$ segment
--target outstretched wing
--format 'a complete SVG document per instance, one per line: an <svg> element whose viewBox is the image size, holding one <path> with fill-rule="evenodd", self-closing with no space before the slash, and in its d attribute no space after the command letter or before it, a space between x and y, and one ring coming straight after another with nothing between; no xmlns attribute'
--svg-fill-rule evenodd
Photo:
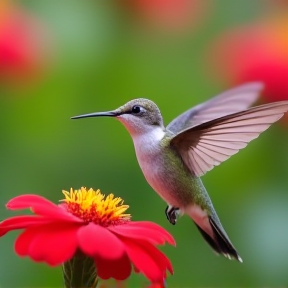
<svg viewBox="0 0 288 288"><path fill-rule="evenodd" d="M201 176L233 155L243 148L252 140L258 137L260 133L268 129L270 125L280 119L284 113L288 111L288 101L281 101L250 108L250 109L236 113L213 120L181 132L172 139L171 144L176 147L185 163L193 174L197 176Z"/></svg>
<svg viewBox="0 0 288 288"><path fill-rule="evenodd" d="M166 129L176 134L183 130L193 127L212 120L218 118L247 109L249 107L256 101L260 93L263 88L263 84L259 82L254 82L256 83L245 84L237 87L233 89L227 91L205 102L194 107L183 113L173 120L167 125Z"/></svg>

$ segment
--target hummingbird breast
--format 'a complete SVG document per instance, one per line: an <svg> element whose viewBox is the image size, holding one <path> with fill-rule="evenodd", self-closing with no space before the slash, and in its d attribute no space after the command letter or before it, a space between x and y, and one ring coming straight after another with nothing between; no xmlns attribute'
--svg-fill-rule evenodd
<svg viewBox="0 0 288 288"><path fill-rule="evenodd" d="M193 177L179 155L170 144L170 138L160 127L141 135L139 135L133 138L134 145L138 162L147 181L150 185L164 201L170 205L181 208L192 203L193 201Z"/></svg>

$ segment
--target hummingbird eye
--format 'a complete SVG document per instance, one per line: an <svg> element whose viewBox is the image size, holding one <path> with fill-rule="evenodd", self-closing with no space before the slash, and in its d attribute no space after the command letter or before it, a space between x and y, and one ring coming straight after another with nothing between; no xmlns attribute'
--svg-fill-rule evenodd
<svg viewBox="0 0 288 288"><path fill-rule="evenodd" d="M135 114L140 114L138 113L143 112L144 109L140 106L136 105L134 105L131 110L132 113Z"/></svg>

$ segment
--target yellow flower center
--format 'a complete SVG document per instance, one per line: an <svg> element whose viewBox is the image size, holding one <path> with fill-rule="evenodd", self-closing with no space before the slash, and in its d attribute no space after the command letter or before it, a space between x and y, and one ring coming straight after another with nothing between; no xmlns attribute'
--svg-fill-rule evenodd
<svg viewBox="0 0 288 288"><path fill-rule="evenodd" d="M128 222L132 215L123 213L130 207L127 205L123 205L123 200L119 197L114 198L113 193L106 196L99 191L101 190L94 191L91 187L88 191L85 187L81 187L81 189L77 190L70 189L70 192L63 190L62 191L65 197L62 201L66 203L66 207L69 212L74 215L82 219L86 222L93 222L96 224L107 227L107 226L120 224Z"/></svg>

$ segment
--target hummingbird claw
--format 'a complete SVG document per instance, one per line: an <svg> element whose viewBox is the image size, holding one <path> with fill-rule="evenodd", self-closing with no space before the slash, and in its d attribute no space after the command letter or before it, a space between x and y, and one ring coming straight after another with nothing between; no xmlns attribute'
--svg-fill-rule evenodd
<svg viewBox="0 0 288 288"><path fill-rule="evenodd" d="M165 210L165 213L168 220L172 225L175 225L177 220L177 215L180 209L176 207L174 207L170 205L168 205Z"/></svg>

